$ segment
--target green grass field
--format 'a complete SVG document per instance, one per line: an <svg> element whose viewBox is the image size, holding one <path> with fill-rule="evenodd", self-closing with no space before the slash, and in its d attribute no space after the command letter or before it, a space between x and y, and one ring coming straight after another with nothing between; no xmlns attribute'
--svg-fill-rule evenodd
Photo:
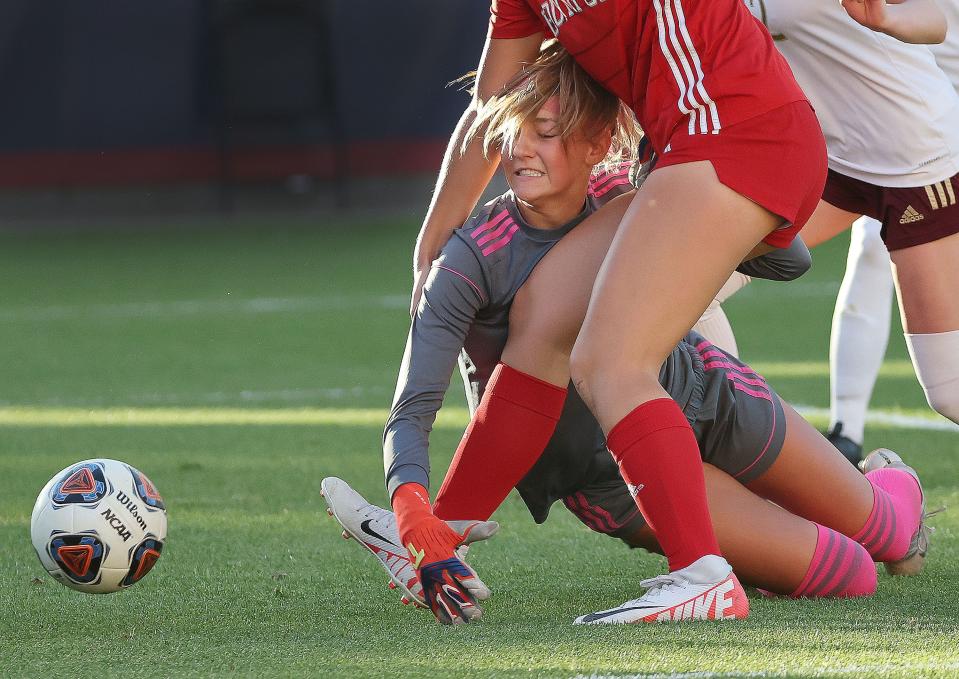
<svg viewBox="0 0 959 679"><path fill-rule="evenodd" d="M223 226L181 224L110 232L0 234L0 650L0 676L341 676L345 677L696 676L959 676L959 510L936 516L933 549L923 576L903 581L880 574L878 595L866 601L754 600L751 619L738 624L573 628L572 617L636 596L638 579L660 572L664 561L589 532L559 505L545 526L535 527L515 493L495 516L504 526L495 540L474 550L470 559L494 591L482 622L462 628L441 628L427 613L400 606L377 563L355 544L342 540L318 493L323 476L340 475L375 502L385 503L379 440L406 332L409 253L417 224L349 221L339 224L263 218ZM107 596L80 595L55 583L41 568L29 540L29 517L36 494L53 472L88 457L116 457L145 470L164 494L171 527L163 557L149 577L129 591ZM844 258L844 242L817 251L814 271L793 284L752 284L727 305L744 355L790 401L817 409L828 406L827 348L830 316ZM915 426L935 421L911 372L901 335L895 330L865 443L898 449L922 473L931 506L959 507L959 434ZM433 436L434 469L443 471L466 420L457 381ZM909 429L890 422L891 413L913 417Z"/></svg>

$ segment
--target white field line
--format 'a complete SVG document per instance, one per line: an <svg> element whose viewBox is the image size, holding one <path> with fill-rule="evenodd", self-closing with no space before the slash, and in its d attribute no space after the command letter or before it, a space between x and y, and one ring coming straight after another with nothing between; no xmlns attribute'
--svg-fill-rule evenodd
<svg viewBox="0 0 959 679"><path fill-rule="evenodd" d="M789 378L828 378L830 374L830 369L827 361L793 361L783 362L758 360L759 361L747 361L751 366L768 380L775 380ZM915 378L914 367L909 359L885 359L882 364L879 377Z"/></svg>
<svg viewBox="0 0 959 679"><path fill-rule="evenodd" d="M866 423L893 428L959 432L959 425L939 416L930 410L927 415L912 414L894 411L876 410L869 410L866 416ZM830 409L812 406L792 404L794 408L805 418L830 418Z"/></svg>
<svg viewBox="0 0 959 679"><path fill-rule="evenodd" d="M165 427L227 425L338 426L371 426L381 429L388 414L385 408L299 408L181 407L131 408L128 407L84 408L21 407L0 407L0 427L77 427L106 426L161 426ZM470 418L465 408L444 408L437 417L433 428L451 428L461 431Z"/></svg>
<svg viewBox="0 0 959 679"><path fill-rule="evenodd" d="M146 394L138 406L129 402L122 405L60 403L32 404L0 403L0 426L36 425L45 426L109 425L266 424L313 425L332 424L366 424L385 421L388 412L386 408L312 407L308 404L321 398L350 399L377 393L386 396L389 392L384 388L356 388L349 389L300 389L228 392L214 392L200 395ZM959 426L929 411L911 411L905 412L874 410L867 414L867 423L889 428L959 432ZM437 426L457 428L465 426L469 419L466 408L448 406L441 411ZM829 409L799 404L796 408L805 418L829 418ZM245 408L237 403L284 401L301 406L294 408ZM193 407L178 404L191 403L200 404Z"/></svg>
<svg viewBox="0 0 959 679"><path fill-rule="evenodd" d="M325 295L312 297L284 297L203 299L82 305L65 305L34 307L0 307L0 322L33 321L53 321L83 319L171 318L203 314L260 314L302 312L324 312L354 309L406 309L410 300L407 295Z"/></svg>
<svg viewBox="0 0 959 679"><path fill-rule="evenodd" d="M126 407L146 405L232 404L245 403L280 402L295 404L310 404L319 401L344 401L369 397L388 397L393 391L385 386L347 387L287 388L283 389L263 390L220 391L200 393L171 393L153 392L125 395L111 399L81 399L57 398L45 399L31 403L24 403L0 399L0 407L25 407L32 408L42 406L93 408L115 406L119 403Z"/></svg>
<svg viewBox="0 0 959 679"><path fill-rule="evenodd" d="M325 312L361 308L406 309L410 300L407 294L387 295L362 295L332 294L323 296L296 297L233 298L229 296L219 299L203 299L95 304L61 305L29 307L0 307L0 322L53 321L93 318L104 319L151 318L165 318L191 316L201 314L260 314L299 312ZM774 297L806 298L813 297L834 297L838 291L838 282L806 282L799 281L772 286L748 286L736 296L761 298Z"/></svg>
<svg viewBox="0 0 959 679"><path fill-rule="evenodd" d="M894 672L909 676L917 676L921 672L946 672L959 670L959 662L927 663L910 663L899 665L890 664L858 665L835 667L803 668L763 671L739 672L707 672L703 671L693 672L622 674L585 674L575 675L570 679L732 679L736 678L757 679L797 676L819 677L860 675L869 676L883 676Z"/></svg>

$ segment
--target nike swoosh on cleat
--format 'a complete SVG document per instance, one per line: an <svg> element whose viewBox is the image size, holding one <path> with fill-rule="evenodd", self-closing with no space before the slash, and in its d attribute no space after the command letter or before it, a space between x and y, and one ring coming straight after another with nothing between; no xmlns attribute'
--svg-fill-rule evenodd
<svg viewBox="0 0 959 679"><path fill-rule="evenodd" d="M399 547L395 542L384 537L369 527L371 520L367 519L361 523L361 530L365 533L382 541L386 543L394 546Z"/></svg>
<svg viewBox="0 0 959 679"><path fill-rule="evenodd" d="M638 607L622 608L608 611L589 614L583 617L583 622L590 622L614 615L624 612L638 610L657 609L662 607L658 606L636 606Z"/></svg>

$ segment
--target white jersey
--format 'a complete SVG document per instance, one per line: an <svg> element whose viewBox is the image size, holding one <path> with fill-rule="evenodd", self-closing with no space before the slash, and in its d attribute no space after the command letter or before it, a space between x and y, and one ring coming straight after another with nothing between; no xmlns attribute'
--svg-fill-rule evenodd
<svg viewBox="0 0 959 679"><path fill-rule="evenodd" d="M767 26L817 113L826 139L830 169L849 177L883 187L916 187L936 183L959 173L959 96L927 46L905 44L889 36L864 28L848 16L837 0L744 0L755 16Z"/></svg>
<svg viewBox="0 0 959 679"><path fill-rule="evenodd" d="M955 89L959 92L959 0L941 0L937 3L946 16L949 26L946 38L942 44L930 46L938 64L951 80Z"/></svg>

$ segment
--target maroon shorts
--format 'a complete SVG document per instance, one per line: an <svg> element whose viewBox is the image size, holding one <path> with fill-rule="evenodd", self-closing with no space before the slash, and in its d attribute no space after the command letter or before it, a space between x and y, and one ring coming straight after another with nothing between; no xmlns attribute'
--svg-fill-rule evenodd
<svg viewBox="0 0 959 679"><path fill-rule="evenodd" d="M807 101L798 101L777 108L742 122L721 129L718 134L689 135L682 131L675 134L657 163L656 168L709 159L723 184L786 220L783 226L769 234L763 241L775 247L787 247L812 214L821 196L827 169L826 148L824 138L814 111Z"/></svg>
<svg viewBox="0 0 959 679"><path fill-rule="evenodd" d="M823 200L834 206L852 213L865 215L879 220L882 224L881 236L889 252L934 241L959 232L959 205L956 200L959 193L959 173L949 179L926 186L907 188L881 187L829 170Z"/></svg>

